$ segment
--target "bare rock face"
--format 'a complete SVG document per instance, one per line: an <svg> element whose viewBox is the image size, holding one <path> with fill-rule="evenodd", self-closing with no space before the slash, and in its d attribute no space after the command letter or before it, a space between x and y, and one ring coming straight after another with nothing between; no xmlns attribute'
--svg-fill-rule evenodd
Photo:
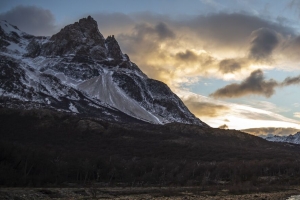
<svg viewBox="0 0 300 200"><path fill-rule="evenodd" d="M27 57L31 57L34 58L40 55L41 51L41 45L37 40L33 39L32 39L26 48L28 52L26 55Z"/></svg>
<svg viewBox="0 0 300 200"><path fill-rule="evenodd" d="M123 54L117 41L115 39L113 34L112 36L108 36L105 41L106 46L108 50L108 55L109 57L115 59L115 60L119 60L126 59L127 61L127 58L123 56Z"/></svg>
<svg viewBox="0 0 300 200"><path fill-rule="evenodd" d="M97 22L93 18L89 16L89 17L81 19L79 21L65 27L59 32L51 37L48 42L42 45L41 50L42 48L40 55L45 56L64 56L75 55L85 57L83 56L90 57L96 59L105 59L107 54L107 50L105 46L105 39L101 33L99 32Z"/></svg>
<svg viewBox="0 0 300 200"><path fill-rule="evenodd" d="M7 36L4 31L0 26L0 48L2 48L7 46L11 43L7 42L10 40L8 36Z"/></svg>

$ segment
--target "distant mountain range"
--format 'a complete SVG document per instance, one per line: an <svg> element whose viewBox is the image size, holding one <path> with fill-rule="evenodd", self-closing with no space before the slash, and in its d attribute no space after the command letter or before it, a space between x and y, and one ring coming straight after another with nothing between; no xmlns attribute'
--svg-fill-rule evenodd
<svg viewBox="0 0 300 200"><path fill-rule="evenodd" d="M101 118L111 121L122 122L131 122L161 124L176 122L204 126L208 126L193 115L176 95L171 91L167 85L159 81L148 78L138 67L135 63L131 62L128 55L122 53L118 43L113 35L106 38L99 32L97 22L90 16L65 27L56 34L50 37L28 35L6 21L0 21L0 103L1 107L28 109L35 108L46 108L66 112L70 112L85 116Z"/></svg>
<svg viewBox="0 0 300 200"><path fill-rule="evenodd" d="M261 137L269 141L276 142L283 142L296 144L300 144L300 132L297 132L297 133L293 135L283 136L272 135L270 136L263 136Z"/></svg>

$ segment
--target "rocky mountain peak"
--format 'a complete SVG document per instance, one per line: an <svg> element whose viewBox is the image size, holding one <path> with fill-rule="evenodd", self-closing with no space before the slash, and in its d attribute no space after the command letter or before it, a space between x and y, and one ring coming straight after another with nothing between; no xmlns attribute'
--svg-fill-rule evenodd
<svg viewBox="0 0 300 200"><path fill-rule="evenodd" d="M72 39L73 39L79 42L86 41L87 39L92 40L94 40L89 42L96 42L93 44L98 44L103 45L105 40L103 36L99 31L97 22L90 16L86 17L88 18L83 18L78 21L80 22L76 22L72 24L65 26L61 31L56 34L52 36L50 40L54 41L63 38L67 40Z"/></svg>
<svg viewBox="0 0 300 200"><path fill-rule="evenodd" d="M52 36L49 40L49 42L44 43L41 47L41 55L46 56L65 56L74 55L84 57L89 57L100 60L106 58L107 54L107 50L105 44L105 39L101 33L99 32L97 22L90 16L86 17L88 18L83 18L76 22L72 24L66 26L57 33Z"/></svg>
<svg viewBox="0 0 300 200"><path fill-rule="evenodd" d="M80 19L78 23L81 25L79 26L86 27L89 29L94 28L98 28L98 25L96 21L90 16L86 17L88 18L84 18Z"/></svg>
<svg viewBox="0 0 300 200"><path fill-rule="evenodd" d="M127 60L128 58L123 56L123 54L118 43L115 38L114 35L110 35L112 36L108 36L105 41L106 46L108 50L108 55L109 57L114 59L117 60L125 59Z"/></svg>

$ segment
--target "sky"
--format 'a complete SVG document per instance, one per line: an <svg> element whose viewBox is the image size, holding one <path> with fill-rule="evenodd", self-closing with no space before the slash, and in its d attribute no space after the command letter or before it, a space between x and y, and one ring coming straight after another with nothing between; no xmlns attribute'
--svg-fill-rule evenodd
<svg viewBox="0 0 300 200"><path fill-rule="evenodd" d="M1 0L0 5L0 19L4 19L29 34L51 36L65 26L90 15L97 21L100 32L105 36L114 35L118 42L123 52L129 55L131 61L135 62L148 77L165 82L183 101L190 110L203 121L213 127L225 127L231 129L246 129L253 134L277 134L284 135L293 134L300 129L300 103L299 99L300 77L300 0L191 0L187 1L179 0L154 0L148 1L138 0L74 0L70 1L64 0Z"/></svg>

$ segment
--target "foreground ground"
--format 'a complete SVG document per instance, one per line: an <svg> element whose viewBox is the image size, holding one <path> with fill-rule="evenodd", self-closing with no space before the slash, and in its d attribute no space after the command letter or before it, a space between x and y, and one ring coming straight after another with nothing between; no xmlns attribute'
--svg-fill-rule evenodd
<svg viewBox="0 0 300 200"><path fill-rule="evenodd" d="M239 199L248 200L252 199L265 200L284 200L293 195L300 194L300 188L298 187L286 189L278 192L267 192L234 195L229 193L227 190L213 191L200 191L200 189L196 187L172 187L156 188L152 187L142 188L121 188L117 187L111 188L93 188L88 188L0 188L0 199L11 200L24 200L47 199L59 199L63 200L80 199L117 199L121 200L130 199L184 199L216 200L220 199L229 200L235 200Z"/></svg>

